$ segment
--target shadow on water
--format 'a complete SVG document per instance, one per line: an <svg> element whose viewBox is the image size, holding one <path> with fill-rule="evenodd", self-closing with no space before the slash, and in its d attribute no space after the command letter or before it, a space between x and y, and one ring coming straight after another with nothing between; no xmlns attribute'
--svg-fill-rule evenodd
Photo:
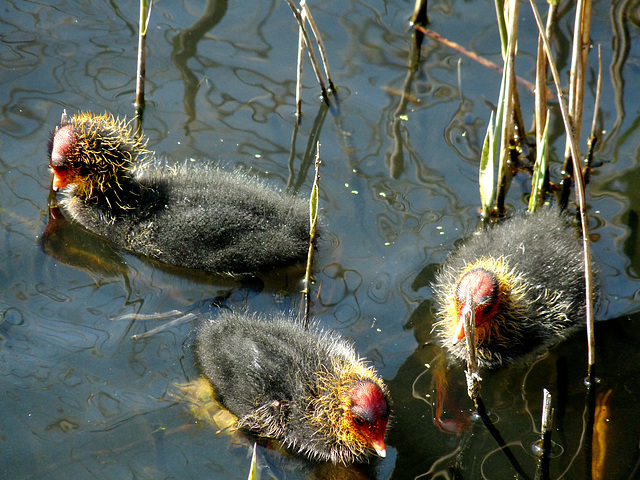
<svg viewBox="0 0 640 480"><path fill-rule="evenodd" d="M473 403L466 395L466 384L461 366L447 366L440 346L420 345L401 367L396 377L389 382L392 392L402 389L409 380L413 380L413 396L396 397L395 428L391 431L389 440L398 450L397 471L412 478L474 478L481 473L484 478L537 478L538 458L534 448L539 440L542 388L551 391L555 410L553 436L554 445L549 460L549 478L631 478L638 462L638 451L629 447L636 443L640 421L633 413L635 398L640 386L634 378L639 355L635 346L639 338L640 313L636 315L597 323L596 332L599 344L598 382L589 389L586 384L586 345L584 331L576 334L530 365L514 365L495 371L481 372L483 379L483 397L492 422L480 421L474 413ZM415 433L410 445L400 438L409 428ZM595 409L594 423L589 424L589 409ZM593 449L586 443L591 432ZM446 404L438 409L438 401ZM421 336L419 327L414 333Z"/></svg>
<svg viewBox="0 0 640 480"><path fill-rule="evenodd" d="M192 25L182 30L173 37L173 51L171 56L177 69L181 74L182 81L184 85L184 92L183 103L187 119L185 126L185 134L189 135L190 129L189 124L197 118L196 98L202 81L189 67L188 62L196 57L198 42L224 18L228 8L228 0L208 0L203 13Z"/></svg>
<svg viewBox="0 0 640 480"><path fill-rule="evenodd" d="M57 206L49 209L49 220L41 238L41 245L46 253L64 264L83 270L99 282L100 278L107 280L117 277L125 277L130 273L124 255L128 255L110 242L88 231L75 222L67 220ZM258 291L293 291L299 288L300 277L304 270L302 265L280 268L258 275L216 275L201 271L178 267L161 263L147 258L141 258L154 269L163 271L170 275L184 278L202 284L206 288L206 284L224 286L231 288L248 288Z"/></svg>

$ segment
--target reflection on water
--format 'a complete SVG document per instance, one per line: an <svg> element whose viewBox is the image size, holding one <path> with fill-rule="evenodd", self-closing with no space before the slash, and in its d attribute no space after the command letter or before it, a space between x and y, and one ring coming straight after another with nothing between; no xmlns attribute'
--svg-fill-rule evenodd
<svg viewBox="0 0 640 480"><path fill-rule="evenodd" d="M184 83L184 106L188 119L185 130L185 134L189 134L188 124L196 118L196 98L200 85L200 80L192 71L189 67L188 63L196 54L198 44L206 34L216 26L224 16L227 10L227 1L218 1L208 0L205 9L200 18L195 21L192 25L179 31L173 38L173 43L174 49L172 55L173 60L176 67L180 72Z"/></svg>
<svg viewBox="0 0 640 480"><path fill-rule="evenodd" d="M303 118L298 128L294 114L297 27L286 4L275 0L246 4L198 0L190 2L153 4L148 40L147 103L143 125L158 156L219 160L222 164L246 168L275 186L308 196L316 141L321 142L321 215L325 230L317 256L312 312L326 326L353 340L359 353L372 361L389 384L394 402L387 458L371 465L340 470L306 463L263 446L257 450L263 478L511 478L518 469L533 479L538 464L530 449L538 434L543 386L552 392L555 409L553 439L563 453L550 461L550 478L585 478L586 466L593 466L594 478L628 479L638 472L637 398L640 393L636 296L640 258L637 245L638 146L637 95L639 79L633 60L639 57L632 2L597 2L591 38L602 45L606 73L601 119L604 135L589 190L593 250L604 288L596 325L598 373L592 458L584 454L586 349L583 331L574 335L532 365L518 365L484 374L483 397L512 456L507 457L481 422L474 423L461 369L447 367L432 335L432 275L456 242L472 233L478 216L477 153L499 86L499 76L463 58L459 91L456 52L425 38L418 62L407 23L412 6L396 0L384 4L322 0L309 5L324 39L338 91L338 104L329 109L323 106L309 68L305 74ZM131 337L162 325L163 320L113 320L128 315L178 311L214 315L217 309L286 310L298 308L299 272L278 272L263 278L227 279L164 268L121 251L47 211L50 180L45 147L63 108L133 115L137 5L67 0L50 5L28 1L5 2L0 24L0 224L1 280L0 355L0 476L4 478L247 478L251 446L233 441L193 415L187 402L175 397L176 386L197 380L192 354L193 322L175 324L161 332L134 342ZM495 21L484 3L444 2L430 6L430 28L493 61L501 61ZM536 39L529 11L524 8L519 49L519 74L529 79ZM515 180L507 200L512 209L523 209L528 179ZM561 14L560 56L565 55L573 12L568 8ZM564 150L560 123L555 121L551 157L557 162ZM531 111L532 98L522 90L523 111Z"/></svg>

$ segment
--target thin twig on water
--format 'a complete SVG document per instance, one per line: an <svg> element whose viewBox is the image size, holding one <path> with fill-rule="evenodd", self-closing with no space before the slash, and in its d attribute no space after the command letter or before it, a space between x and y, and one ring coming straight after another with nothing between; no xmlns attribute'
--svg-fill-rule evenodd
<svg viewBox="0 0 640 480"><path fill-rule="evenodd" d="M482 65L495 71L500 74L502 74L504 69L495 63L480 56L457 43L450 40L431 30L425 28L417 24L414 28L425 35L451 48L464 55L470 59ZM532 93L535 93L535 84L520 77L516 77L516 81Z"/></svg>

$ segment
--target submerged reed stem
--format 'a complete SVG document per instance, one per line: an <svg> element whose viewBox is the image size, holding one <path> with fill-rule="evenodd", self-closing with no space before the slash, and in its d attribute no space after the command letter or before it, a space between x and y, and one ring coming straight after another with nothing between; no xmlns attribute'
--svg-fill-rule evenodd
<svg viewBox="0 0 640 480"><path fill-rule="evenodd" d="M551 436L553 420L553 409L551 405L551 394L547 389L543 389L543 403L541 421L541 437L538 446L540 449L540 456L536 473L535 480L549 480L549 462L551 451Z"/></svg>

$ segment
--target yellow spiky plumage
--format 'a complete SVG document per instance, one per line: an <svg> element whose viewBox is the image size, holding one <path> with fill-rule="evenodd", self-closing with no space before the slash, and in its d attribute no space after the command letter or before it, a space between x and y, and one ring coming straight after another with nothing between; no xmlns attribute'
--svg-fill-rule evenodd
<svg viewBox="0 0 640 480"><path fill-rule="evenodd" d="M65 177L65 183L74 183L76 190L76 195L94 203L98 202L99 197L104 198L110 204L115 201L118 206L126 208L121 200L125 191L124 183L135 167L144 162L149 152L146 148L147 142L142 135L135 135L131 126L131 122L106 113L100 115L88 112L80 112L72 117L68 122L58 127L54 139L52 155L63 159L50 163L55 173L61 171Z"/></svg>
<svg viewBox="0 0 640 480"><path fill-rule="evenodd" d="M449 256L436 276L434 288L438 319L434 327L442 345L457 359L464 362L466 358L466 348L463 310L472 306L475 313L477 357L481 368L491 368L538 354L581 326L586 307L581 246L569 218L552 209L547 209L528 215L517 216L470 238Z"/></svg>
<svg viewBox="0 0 640 480"><path fill-rule="evenodd" d="M131 122L106 114L83 113L71 117L64 114L49 143L49 166L53 172L52 189L59 192L59 205L62 213L92 232L133 253L171 265L223 274L253 273L300 262L308 256L308 206L304 200L279 192L257 179L236 171L227 172L210 162L191 162L180 164L156 158L146 147L147 143Z"/></svg>
<svg viewBox="0 0 640 480"><path fill-rule="evenodd" d="M476 321L476 341L479 346L485 343L493 342L502 344L514 340L506 337L505 332L511 331L504 324L524 314L525 309L523 304L526 287L522 279L518 274L515 267L510 266L507 260L502 257L497 258L481 257L475 261L466 264L462 271L458 273L455 282L451 282L446 285L443 293L446 299L441 308L438 315L443 319L434 325L443 331L452 332L460 320L460 314L461 306L458 304L456 290L461 280L467 273L477 269L483 269L493 273L498 281L497 303L500 307L497 314L485 321ZM449 338L444 341L456 342L454 338ZM455 271L450 274L455 275Z"/></svg>
<svg viewBox="0 0 640 480"><path fill-rule="evenodd" d="M390 400L387 388L372 368L359 359L349 344L334 334L306 328L284 316L278 316L272 321L262 321L254 317L230 312L213 322L206 322L199 331L196 352L203 373L216 389L221 403L239 417L238 428L251 431L264 438L277 439L287 450L300 453L312 459L344 464L363 461L375 452L383 458L386 454L384 439L390 412Z"/></svg>
<svg viewBox="0 0 640 480"><path fill-rule="evenodd" d="M363 381L370 381L386 392L384 384L376 374L374 369L365 365L361 360L354 363L338 358L332 361L332 370L324 369L319 372L315 381L320 394L310 402L311 407L308 418L310 423L314 425L320 438L335 438L341 449L349 450L353 456L362 455L370 446L368 439L354 427L354 418L351 409L351 396L356 384ZM335 460L345 462L342 457Z"/></svg>

